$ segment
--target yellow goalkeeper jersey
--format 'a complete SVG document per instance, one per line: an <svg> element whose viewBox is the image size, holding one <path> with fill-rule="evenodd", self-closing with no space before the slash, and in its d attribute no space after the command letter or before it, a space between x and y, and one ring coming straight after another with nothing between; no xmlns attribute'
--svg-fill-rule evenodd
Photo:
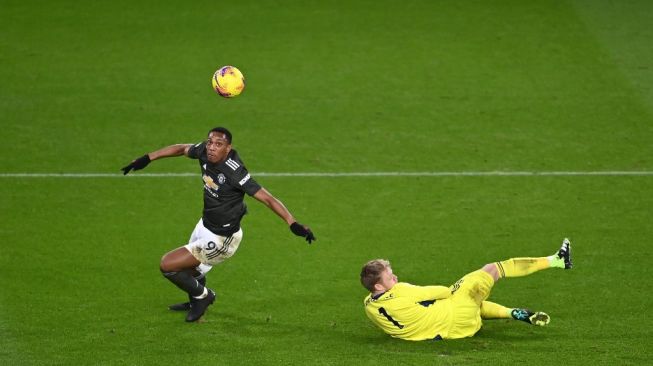
<svg viewBox="0 0 653 366"><path fill-rule="evenodd" d="M365 312L371 321L392 337L415 341L431 339L447 338L452 322L453 310L451 301L437 301L451 296L451 289L443 286L417 286L401 282L396 284L388 291L377 296L368 295L364 300Z"/></svg>

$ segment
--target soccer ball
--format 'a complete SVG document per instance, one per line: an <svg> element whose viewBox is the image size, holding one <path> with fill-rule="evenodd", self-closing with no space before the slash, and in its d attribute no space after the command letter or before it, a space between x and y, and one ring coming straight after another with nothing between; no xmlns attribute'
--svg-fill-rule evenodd
<svg viewBox="0 0 653 366"><path fill-rule="evenodd" d="M245 80L243 75L240 70L233 66L223 66L214 73L212 80L213 89L221 96L227 98L238 96L243 90L245 86Z"/></svg>

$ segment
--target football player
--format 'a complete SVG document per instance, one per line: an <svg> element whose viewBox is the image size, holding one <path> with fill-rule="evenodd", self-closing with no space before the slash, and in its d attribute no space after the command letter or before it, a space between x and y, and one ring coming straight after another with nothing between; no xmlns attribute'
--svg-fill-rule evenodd
<svg viewBox="0 0 653 366"><path fill-rule="evenodd" d="M209 131L207 140L196 144L177 144L165 147L137 158L121 170L126 176L130 171L144 169L151 161L168 157L185 156L198 161L201 172L204 195L204 203L203 214L192 233L188 244L179 247L164 255L160 263L160 270L164 276L188 295L189 301L169 306L170 310L179 310L188 311L185 321L192 322L197 321L217 297L214 291L206 287L206 273L214 266L233 256L241 242L243 234L241 220L247 211L244 199L246 193L265 205L285 221L292 233L305 239L309 244L316 239L310 228L297 222L285 205L257 183L248 171L236 150L232 148L232 135L225 127L218 127Z"/></svg>
<svg viewBox="0 0 653 366"><path fill-rule="evenodd" d="M505 307L487 300L496 281L502 278L525 276L538 271L550 268L572 269L571 244L568 239L564 239L563 244L556 254L547 257L531 258L515 258L488 264L478 270L468 274L449 287L441 286L417 286L398 281L388 261L380 259L370 261L363 268L360 275L361 283L370 293L364 300L365 313L374 324L393 337L412 341L427 340L454 339L473 336L481 327L483 319L515 319L534 325L543 326L549 323L550 317L545 312L534 312L527 309Z"/></svg>

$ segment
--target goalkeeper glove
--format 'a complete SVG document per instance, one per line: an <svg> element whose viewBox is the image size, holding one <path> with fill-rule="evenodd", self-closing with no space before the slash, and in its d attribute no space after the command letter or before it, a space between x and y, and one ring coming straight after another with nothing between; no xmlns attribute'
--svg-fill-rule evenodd
<svg viewBox="0 0 653 366"><path fill-rule="evenodd" d="M297 222L293 222L290 226L290 229L293 233L294 234L298 236L304 237L309 244L316 240L315 236L309 228Z"/></svg>
<svg viewBox="0 0 653 366"><path fill-rule="evenodd" d="M125 175L129 173L132 169L135 170L140 170L146 167L151 161L151 160L148 154L146 154L134 160L128 165L120 169L123 171L123 175Z"/></svg>

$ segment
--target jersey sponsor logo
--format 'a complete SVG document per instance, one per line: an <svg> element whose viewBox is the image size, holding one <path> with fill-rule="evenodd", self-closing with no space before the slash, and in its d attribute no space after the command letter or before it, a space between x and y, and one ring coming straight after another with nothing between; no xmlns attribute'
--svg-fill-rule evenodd
<svg viewBox="0 0 653 366"><path fill-rule="evenodd" d="M204 187L206 191L214 197L217 198L219 197L217 192L219 188L219 187L210 176L205 174L202 178L204 182Z"/></svg>
<svg viewBox="0 0 653 366"><path fill-rule="evenodd" d="M251 178L249 172L244 178L239 181L239 184L242 186Z"/></svg>
<svg viewBox="0 0 653 366"><path fill-rule="evenodd" d="M225 164L230 167L234 171L238 169L240 166L237 162L230 158L225 161Z"/></svg>
<svg viewBox="0 0 653 366"><path fill-rule="evenodd" d="M213 190L218 190L219 188L219 186L214 182L213 178L208 175L203 175L203 181L205 182L205 186Z"/></svg>

